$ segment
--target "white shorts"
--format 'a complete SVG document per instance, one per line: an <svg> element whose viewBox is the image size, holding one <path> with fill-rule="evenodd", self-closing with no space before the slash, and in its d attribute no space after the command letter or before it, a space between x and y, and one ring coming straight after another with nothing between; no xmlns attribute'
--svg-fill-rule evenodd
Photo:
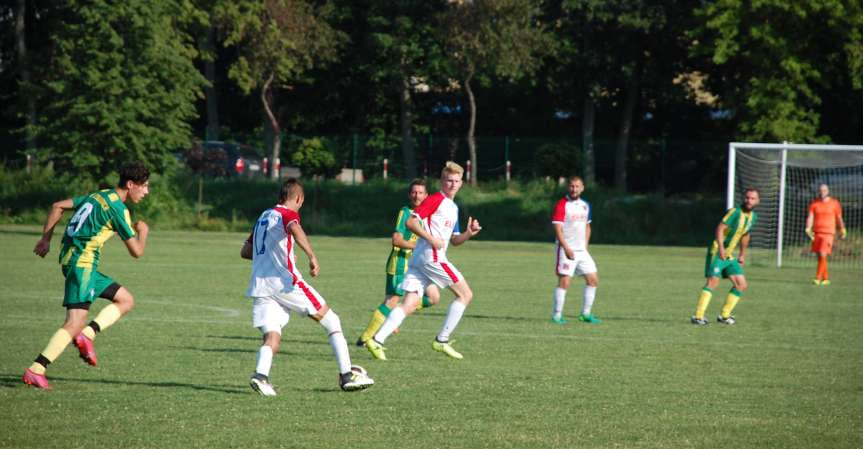
<svg viewBox="0 0 863 449"><path fill-rule="evenodd" d="M574 251L574 259L567 259L564 248L558 244L556 246L557 250L556 265L556 271L558 275L569 276L577 275L582 276L597 272L597 268L595 262L587 251Z"/></svg>
<svg viewBox="0 0 863 449"><path fill-rule="evenodd" d="M282 293L268 297L255 297L252 309L252 326L261 329L262 333L273 332L281 333L281 329L288 323L291 311L308 316L316 314L326 303L323 297L310 285L300 280L290 292Z"/></svg>
<svg viewBox="0 0 863 449"><path fill-rule="evenodd" d="M446 288L456 283L464 277L455 266L448 262L444 261L437 262L429 262L417 264L411 264L402 282L399 287L406 292L413 292L423 295L427 286L433 283L440 288Z"/></svg>

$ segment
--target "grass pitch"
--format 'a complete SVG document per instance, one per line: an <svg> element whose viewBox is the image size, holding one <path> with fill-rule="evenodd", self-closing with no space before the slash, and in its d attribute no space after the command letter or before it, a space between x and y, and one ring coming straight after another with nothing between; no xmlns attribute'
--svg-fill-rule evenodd
<svg viewBox="0 0 863 449"><path fill-rule="evenodd" d="M1 273L0 314L0 448L253 448L262 447L437 448L848 448L863 447L863 325L863 272L834 270L829 288L809 285L812 269L746 268L751 287L735 311L739 325L698 327L688 324L702 282L704 248L594 246L590 249L600 268L600 284L594 311L604 322L595 326L575 322L582 298L580 281L570 291L565 311L571 323L563 327L550 324L553 257L551 244L476 241L450 249L451 257L468 279L476 295L454 336L465 360L455 361L429 348L452 296L445 292L441 306L415 313L387 343L389 361L380 363L352 344L382 297L388 240L311 236L323 269L319 278L309 279L340 315L355 363L365 366L378 384L362 393L343 393L338 389L336 365L323 330L309 319L294 317L284 331L282 351L276 356L271 376L280 396L261 398L247 386L260 336L250 325L250 304L243 296L250 266L238 256L243 234L153 232L144 259L131 260L118 238L108 242L103 255L102 271L129 288L137 298L135 310L96 339L100 367L84 366L72 346L48 369L53 392L25 387L19 378L62 321L62 276L56 263L60 230L45 261L31 254L39 229L0 226ZM724 281L707 314L714 320L730 284Z"/></svg>

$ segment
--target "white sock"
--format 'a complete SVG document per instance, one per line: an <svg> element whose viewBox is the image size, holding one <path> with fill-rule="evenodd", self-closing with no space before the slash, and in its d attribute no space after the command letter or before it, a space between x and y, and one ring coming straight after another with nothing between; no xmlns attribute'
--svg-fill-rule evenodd
<svg viewBox="0 0 863 449"><path fill-rule="evenodd" d="M350 371L351 367L351 361L348 347L342 331L340 320L337 314L330 309L319 322L325 328L328 333L328 338L338 364L340 373L345 373Z"/></svg>
<svg viewBox="0 0 863 449"><path fill-rule="evenodd" d="M449 341L450 335L455 329L463 315L466 308L466 305L461 302L456 300L450 306L446 318L442 327L437 336L437 341L441 342L445 342Z"/></svg>
<svg viewBox="0 0 863 449"><path fill-rule="evenodd" d="M591 286L586 285L584 289L584 296L582 310L582 314L587 315L591 314L591 309L594 302L597 287Z"/></svg>
<svg viewBox="0 0 863 449"><path fill-rule="evenodd" d="M561 318L564 306L566 294L566 290L559 287L555 287L553 294L553 318Z"/></svg>
<svg viewBox="0 0 863 449"><path fill-rule="evenodd" d="M388 337L394 332L394 330L400 326L406 317L406 314L401 306L393 308L386 320L381 326L377 333L372 338L379 343L383 344Z"/></svg>
<svg viewBox="0 0 863 449"><path fill-rule="evenodd" d="M256 366L256 373L268 376L272 365L273 355L272 348L267 345L262 345L259 349L257 353Z"/></svg>

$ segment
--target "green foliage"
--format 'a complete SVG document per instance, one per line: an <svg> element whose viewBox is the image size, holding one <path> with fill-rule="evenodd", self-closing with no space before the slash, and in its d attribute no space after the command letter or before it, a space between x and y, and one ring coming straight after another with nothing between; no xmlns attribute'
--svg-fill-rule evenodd
<svg viewBox="0 0 863 449"><path fill-rule="evenodd" d="M306 176L329 176L335 174L339 168L333 153L327 146L325 140L316 136L315 138L303 139L293 151L291 157L291 163L300 169L301 173Z"/></svg>
<svg viewBox="0 0 863 449"><path fill-rule="evenodd" d="M573 173L582 173L581 150L580 146L564 142L553 142L541 146L537 151L536 157L540 171L539 175L546 176L550 176L554 179L561 177L565 177Z"/></svg>
<svg viewBox="0 0 863 449"><path fill-rule="evenodd" d="M604 323L594 326L574 322L581 303L581 281L572 283L564 311L571 323L561 327L548 322L555 279L552 243L488 242L481 237L449 250L450 258L466 276L475 295L453 336L465 359L457 362L430 349L453 295L442 291L441 304L416 312L387 342L389 362L376 361L362 348L351 348L351 360L367 369L377 384L361 393L340 393L333 354L319 323L295 315L283 331L281 351L275 356L270 376L279 396L263 399L248 387L261 334L250 325L251 300L243 297L250 265L237 254L248 233L151 232L145 257L133 260L116 237L106 244L101 269L135 294L136 308L96 339L100 367L82 364L71 346L47 369L54 391L36 391L21 384L20 376L62 321L62 276L56 262L57 240L45 261L32 254L39 228L2 226L0 230L1 269L0 310L4 310L0 418L4 423L0 446L21 449L77 448L204 449L241 448L438 448L519 449L791 448L826 449L863 447L859 425L863 402L860 371L863 305L860 271L831 269L831 287L807 285L815 266L787 269L746 265L749 288L735 310L738 325L694 327L688 321L702 284L703 248L611 246L593 245L590 250L599 267L600 282L593 311ZM362 331L383 296L384 262L390 250L389 239L334 238L310 235L321 267L320 276L306 278L338 314L349 345ZM707 311L713 321L731 283L723 281ZM298 254L298 268L306 275L308 263ZM65 426L71 414L90 417ZM101 300L94 303L91 316L108 303Z"/></svg>
<svg viewBox="0 0 863 449"><path fill-rule="evenodd" d="M192 65L197 53L190 37L184 30L188 23L202 19L188 0L145 2L73 1L64 3L64 20L61 27L53 32L53 58L41 83L33 87L33 93L38 95L40 107L37 124L34 128L41 159L52 161L58 170L85 173L98 180L114 169L113 165L128 160L142 160L155 172L174 164L172 152L189 146L192 132L188 122L196 116L195 101L201 98L205 80Z"/></svg>
<svg viewBox="0 0 863 449"><path fill-rule="evenodd" d="M812 0L793 2L770 0L755 2L731 0L705 3L696 11L700 22L689 34L697 43L692 48L694 55L710 58L708 85L718 91L723 108L729 108L739 115L741 135L740 140L809 142L830 141L829 137L821 134L821 113L819 108L833 86L850 86L858 98L863 89L863 36L860 31L863 24L863 5L856 1L822 1Z"/></svg>

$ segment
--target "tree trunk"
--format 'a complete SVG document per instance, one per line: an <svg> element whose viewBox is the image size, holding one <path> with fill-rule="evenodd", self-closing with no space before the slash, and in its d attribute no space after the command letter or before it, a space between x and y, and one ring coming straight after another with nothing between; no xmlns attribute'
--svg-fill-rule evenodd
<svg viewBox="0 0 863 449"><path fill-rule="evenodd" d="M464 82L464 88L467 94L469 102L469 124L467 134L467 141L471 165L470 170L470 183L473 187L477 185L477 159L475 135L476 113L476 105L475 98L470 85L471 76L468 76Z"/></svg>
<svg viewBox="0 0 863 449"><path fill-rule="evenodd" d="M628 84L621 119L621 126L618 141L615 152L615 160L614 187L618 190L623 192L626 191L627 176L626 171L628 143L631 132L633 117L633 112L639 96L640 88L640 65L636 62Z"/></svg>
<svg viewBox="0 0 863 449"><path fill-rule="evenodd" d="M31 78L30 66L26 42L26 0L17 0L15 23L15 33L16 49L18 61L21 84L25 89L29 89ZM33 128L36 124L36 109L34 96L25 94L19 89L19 95L25 99L26 105L26 120L25 143L26 151L29 155L35 146L33 140Z"/></svg>
<svg viewBox="0 0 863 449"><path fill-rule="evenodd" d="M412 179L417 177L416 161L414 140L412 134L413 118L411 97L409 80L403 76L400 86L400 114L401 136L401 144L402 154L404 162L405 174L408 179Z"/></svg>
<svg viewBox="0 0 863 449"><path fill-rule="evenodd" d="M595 183L594 131L595 125L595 106L592 92L589 91L585 97L582 124L583 148L582 154L583 158L583 168L582 173L584 181L586 185L594 185Z"/></svg>
<svg viewBox="0 0 863 449"><path fill-rule="evenodd" d="M280 175L277 165L280 156L281 138L280 126L277 118L274 113L272 108L273 96L271 88L274 77L272 73L267 79L262 88L261 94L261 98L273 135L273 139L271 157L270 163L272 167L270 177L272 179L278 179Z"/></svg>
<svg viewBox="0 0 863 449"><path fill-rule="evenodd" d="M207 121L206 140L219 140L218 92L215 85L215 66L214 62L216 50L214 42L214 38L215 31L212 25L208 30L204 45L205 51L211 55L213 59L204 61L204 73L209 85L205 89L207 112Z"/></svg>

